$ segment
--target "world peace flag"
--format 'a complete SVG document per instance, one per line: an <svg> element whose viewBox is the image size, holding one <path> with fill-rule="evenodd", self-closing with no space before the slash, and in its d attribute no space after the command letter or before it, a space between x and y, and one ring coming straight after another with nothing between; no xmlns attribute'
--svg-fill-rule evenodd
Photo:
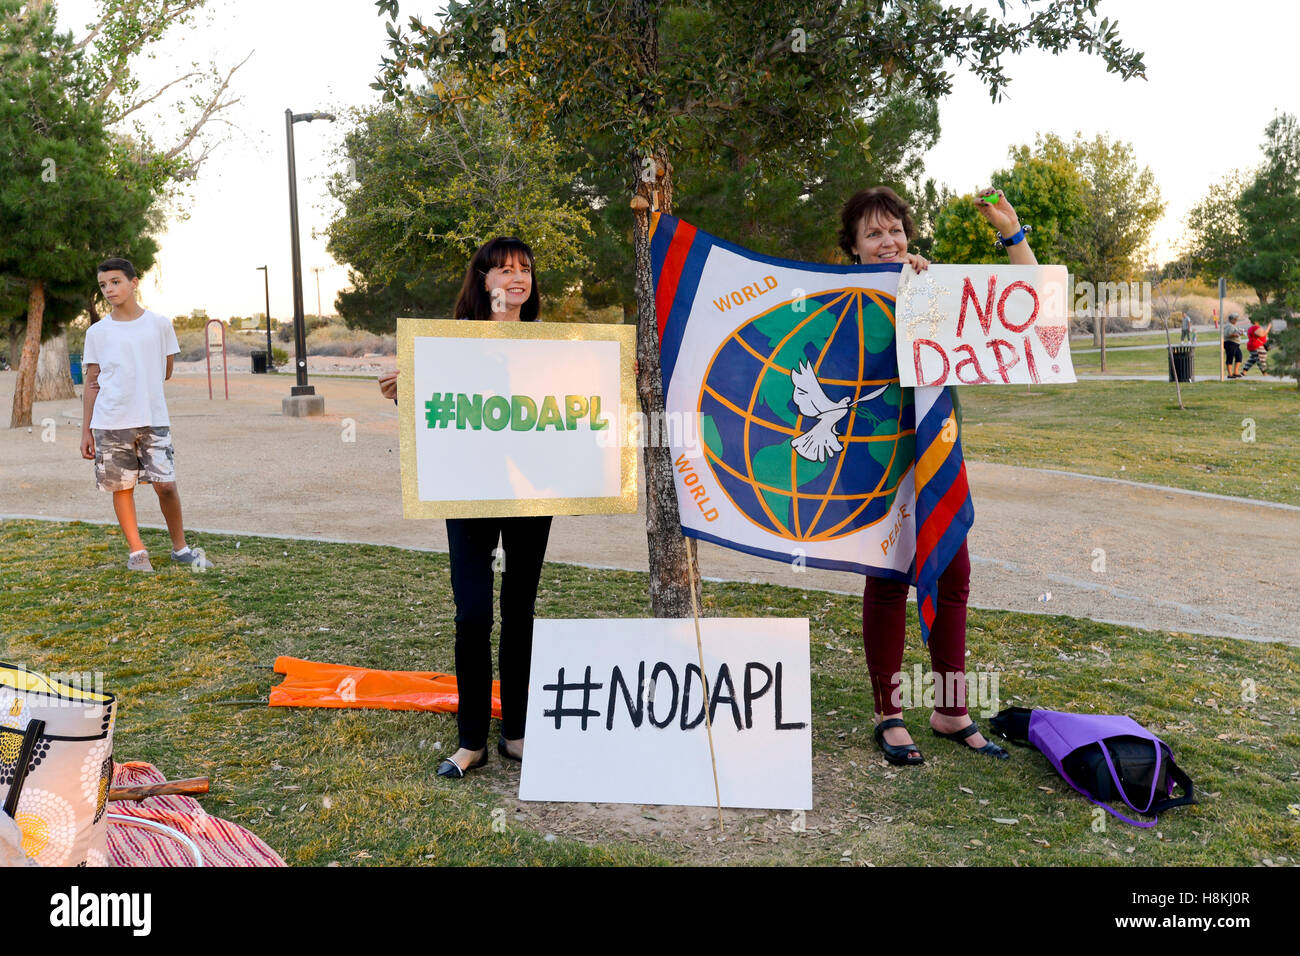
<svg viewBox="0 0 1300 956"><path fill-rule="evenodd" d="M927 640L937 605L937 582L973 524L973 511L951 397L945 387L902 388L896 359L894 303L902 265L829 265L799 262L754 253L665 214L654 214L651 227L651 257L668 429L683 534L792 565L851 571L915 583L923 635Z"/></svg>

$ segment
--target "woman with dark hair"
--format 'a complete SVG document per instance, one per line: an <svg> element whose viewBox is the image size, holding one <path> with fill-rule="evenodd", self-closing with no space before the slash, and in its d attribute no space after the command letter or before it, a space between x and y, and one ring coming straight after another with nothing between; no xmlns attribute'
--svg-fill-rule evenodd
<svg viewBox="0 0 1300 956"><path fill-rule="evenodd" d="M492 597L495 558L502 560L501 621L498 654L502 715L497 750L505 759L522 760L536 595L548 539L551 516L446 519L452 588L455 604L455 666L459 696L457 715L459 748L436 769L439 777L459 778L488 762L487 740L491 714L492 669L490 635L493 622ZM468 265L454 315L462 320L537 321L541 296L533 275L534 256L528 245L517 238L497 237L479 248ZM398 373L394 371L378 377L382 394L396 402Z"/></svg>
<svg viewBox="0 0 1300 956"><path fill-rule="evenodd" d="M924 762L902 720L900 681L902 674L908 584L883 577L866 576L863 603L863 639L873 696L876 740L889 763L904 765ZM965 642L970 563L967 547L964 542L939 579L937 610L928 643L935 683L935 708L930 719L933 733L991 757L1006 759L1006 750L985 740L968 714L965 699ZM918 272L928 269L928 260L907 251L908 241L917 234L907 203L892 190L882 186L861 191L850 198L842 209L839 245L854 262L864 264L905 262ZM995 228L1012 264L1037 264L1015 212L1000 189L996 197L992 202L981 198L974 201L979 212Z"/></svg>

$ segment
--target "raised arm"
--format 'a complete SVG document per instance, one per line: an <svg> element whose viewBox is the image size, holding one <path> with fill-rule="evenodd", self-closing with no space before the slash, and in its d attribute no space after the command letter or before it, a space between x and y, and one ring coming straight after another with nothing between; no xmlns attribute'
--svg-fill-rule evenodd
<svg viewBox="0 0 1300 956"><path fill-rule="evenodd" d="M1014 209L1006 198L1002 190L985 189L980 191L979 196L989 195L992 191L997 193L997 200L993 202L978 198L973 202L980 213L1001 236L1007 239L1012 238L1022 228ZM1027 236L1020 241L1005 247L1011 264L1022 265L1038 265Z"/></svg>

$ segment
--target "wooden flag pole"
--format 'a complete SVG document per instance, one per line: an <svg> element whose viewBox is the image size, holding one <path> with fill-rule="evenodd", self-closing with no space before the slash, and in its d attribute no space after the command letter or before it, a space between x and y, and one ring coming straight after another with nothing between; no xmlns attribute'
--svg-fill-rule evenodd
<svg viewBox="0 0 1300 956"><path fill-rule="evenodd" d="M690 578L691 601L704 699L704 712L714 783L720 833L724 829L715 751L711 727L710 706L711 700L704 663L698 609L695 592L696 573L693 550L690 540L684 537L687 552Z"/></svg>

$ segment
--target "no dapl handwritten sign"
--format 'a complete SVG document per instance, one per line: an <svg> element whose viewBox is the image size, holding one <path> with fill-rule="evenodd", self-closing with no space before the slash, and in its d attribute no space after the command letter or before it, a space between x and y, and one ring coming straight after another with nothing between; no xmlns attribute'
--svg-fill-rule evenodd
<svg viewBox="0 0 1300 956"><path fill-rule="evenodd" d="M691 619L536 620L527 717L527 758L521 767L520 799L709 806L716 802L705 720L705 696L702 677L706 677L721 801L724 806L772 809L812 809L809 625L806 619L703 619L699 621L704 652L703 675L700 670L694 626Z"/></svg>
<svg viewBox="0 0 1300 956"><path fill-rule="evenodd" d="M422 518L615 513L636 512L635 445L627 440L628 410L635 408L632 369L635 330L631 326L402 319L398 320L399 402L404 517Z"/></svg>
<svg viewBox="0 0 1300 956"><path fill-rule="evenodd" d="M1064 266L971 266L933 265L920 275L905 266L897 295L896 336L899 369L902 386L1068 383L1075 382L1068 341L1067 287L1068 272Z"/></svg>

